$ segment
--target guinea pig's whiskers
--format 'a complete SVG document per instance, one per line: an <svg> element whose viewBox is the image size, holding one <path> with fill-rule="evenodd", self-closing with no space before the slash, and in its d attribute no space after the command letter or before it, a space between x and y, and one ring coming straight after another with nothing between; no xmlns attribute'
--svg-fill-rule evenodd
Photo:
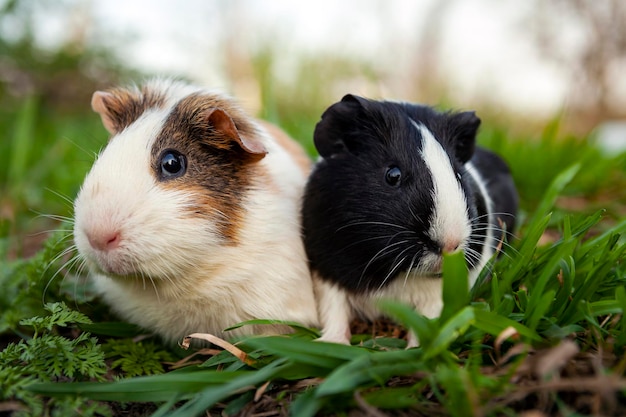
<svg viewBox="0 0 626 417"><path fill-rule="evenodd" d="M52 189L46 187L45 190L49 192L50 192L58 197L63 201L64 201L69 208L73 208L74 204L74 202L72 198L59 192Z"/></svg>
<svg viewBox="0 0 626 417"><path fill-rule="evenodd" d="M74 222L73 218L65 216L45 213L42 213L34 210L30 210L34 213L37 214L36 219L43 218L49 219L58 222L62 223L61 227L57 229L49 229L38 232L30 235L33 236L37 236L54 233L64 233L64 238L54 243L57 244L61 241L66 239L72 235L72 230L66 227L63 227L63 223L69 226L73 226Z"/></svg>
<svg viewBox="0 0 626 417"><path fill-rule="evenodd" d="M162 266L159 267L159 276L164 280L175 288L176 284L174 280L175 272L174 270L163 256L161 256L162 262L158 263ZM158 290L155 282L151 275L150 279L152 282L158 299L160 302ZM177 299L177 292L175 295Z"/></svg>
<svg viewBox="0 0 626 417"><path fill-rule="evenodd" d="M489 213L478 216L471 219L471 222L477 225L482 225L486 227L490 227L494 229L511 237L518 238L512 231L506 230L504 223L502 222L502 218L515 218L512 214L504 212L495 212L493 213ZM500 222L500 226L490 223L490 218L494 218Z"/></svg>
<svg viewBox="0 0 626 417"><path fill-rule="evenodd" d="M45 300L45 295L48 289L51 284L61 272L63 270L71 271L78 263L78 270L80 274L81 269L83 264L84 266L85 261L77 251L74 255L61 265L53 276L48 282L43 292L43 297ZM78 300L76 289L77 285L76 280L74 283L74 300ZM73 246L63 251L67 254L76 249L77 247ZM62 281L67 277L67 273L63 276Z"/></svg>
<svg viewBox="0 0 626 417"><path fill-rule="evenodd" d="M62 233L61 237L53 244L55 245L59 244L69 239L73 236L71 232L69 232L65 229L49 229L44 231L29 235L31 236L35 236L46 235L56 233Z"/></svg>
<svg viewBox="0 0 626 417"><path fill-rule="evenodd" d="M393 240L394 239L402 234L406 234L407 233L411 235L411 234L415 234L415 232L410 230L404 230L406 231L402 231L398 232L389 238L388 243L389 245Z"/></svg>
<svg viewBox="0 0 626 417"><path fill-rule="evenodd" d="M50 260L45 269L44 272L46 272L50 266L51 266L57 261L63 257L77 250L75 245L71 245L71 246L63 250ZM60 267L58 272L57 273L67 265L67 261L66 263ZM76 255L71 258L72 259L74 258L79 255Z"/></svg>
<svg viewBox="0 0 626 417"><path fill-rule="evenodd" d="M76 268L76 277L82 277L85 273L86 268L87 270L87 264L86 259L79 255L75 256L76 260L71 266ZM78 286L78 282L79 281L75 280L74 291L74 299L79 300L77 293ZM83 285L83 298L85 298L86 293L86 289ZM75 264L78 263L78 266Z"/></svg>
<svg viewBox="0 0 626 417"><path fill-rule="evenodd" d="M408 246L410 247L406 248L399 253L396 257L392 263L392 267L381 283L378 288L378 290L382 289L383 287L387 282L394 274L404 262L407 258L407 256L404 256L399 262L398 260L400 257L408 251L412 249L412 246Z"/></svg>
<svg viewBox="0 0 626 417"><path fill-rule="evenodd" d="M518 253L518 251L514 248L505 242L501 241L493 242L485 242L483 235L483 239L476 239L482 236L477 236L475 237L471 237L468 241L469 244L484 245L488 247L494 251L494 253L503 254L501 255L505 256L510 259L514 258L506 251L502 250L503 246L507 247L511 252ZM465 251L472 251L476 253L476 258L479 260L481 256L477 250L468 247Z"/></svg>
<svg viewBox="0 0 626 417"><path fill-rule="evenodd" d="M138 262L137 261L133 259L131 262L131 267L133 270L138 272L139 277L138 277L141 281L143 290L146 291L148 287L147 286L146 274L145 273L139 266ZM150 276L149 275L148 278L151 282L152 280ZM155 284L152 281L153 285ZM155 290L156 292L156 287Z"/></svg>
<svg viewBox="0 0 626 417"><path fill-rule="evenodd" d="M146 275L142 272L144 271L140 271L140 275L139 273L143 286L143 290L146 291L147 287L146 282Z"/></svg>
<svg viewBox="0 0 626 417"><path fill-rule="evenodd" d="M358 285L360 285L368 269L374 261L383 256L388 255L399 249L397 246L410 242L407 240L403 240L405 241L400 241L390 244L386 246L382 249L377 252L369 261L364 268L358 281Z"/></svg>
<svg viewBox="0 0 626 417"><path fill-rule="evenodd" d="M420 254L421 253L417 252L416 253L411 260L411 261L408 268L407 269L404 279L404 282L403 287L406 288L406 285L408 281L408 278L412 269L415 267L415 262L417 258Z"/></svg>
<svg viewBox="0 0 626 417"><path fill-rule="evenodd" d="M76 275L80 277L81 276L86 275L88 272L88 267L86 259L79 255L75 256L75 262L70 266L76 268ZM76 263L78 263L78 266L76 266Z"/></svg>
<svg viewBox="0 0 626 417"><path fill-rule="evenodd" d="M426 228L427 225L426 224L425 220L420 217L416 215L412 208L409 206L407 206L408 209L411 214L412 217L422 226Z"/></svg>
<svg viewBox="0 0 626 417"><path fill-rule="evenodd" d="M42 293L42 300L45 304L45 296L49 288L52 283L61 273L65 269L71 269L74 265L82 257L77 253L72 256L60 266L48 281L45 286ZM47 263L44 273L53 265L59 260L77 250L75 245L71 245L71 246L63 250L59 253ZM63 280L65 277L63 275Z"/></svg>
<svg viewBox="0 0 626 417"><path fill-rule="evenodd" d="M378 288L378 290L381 290L387 282L395 273L401 265L407 258L406 256L405 256L397 263L395 265L389 272L385 277L381 283Z"/></svg>
<svg viewBox="0 0 626 417"><path fill-rule="evenodd" d="M373 225L386 226L398 228L403 229L407 231L409 231L409 229L404 226L398 225L391 223L375 221L361 221L357 222L353 222L340 227L335 231L337 232L341 231L347 228L351 227L367 225Z"/></svg>
<svg viewBox="0 0 626 417"><path fill-rule="evenodd" d="M486 236L484 235L475 234L470 238L468 242L479 245L485 245L491 248L497 253L501 253L505 256L511 258L511 254L505 253L509 251L519 255L519 251L509 243L502 239L496 241L486 242Z"/></svg>
<svg viewBox="0 0 626 417"><path fill-rule="evenodd" d="M160 255L159 263L158 261L159 269L155 275L159 277L159 281L164 281L171 285L171 289L178 289L180 284L176 282L176 277L180 275L182 270L193 270L197 265L191 263L183 257L177 257L176 259L168 258L164 255ZM175 298L180 298L180 291L176 291L173 293L168 293ZM157 299L158 297L158 292L156 286L156 281L152 281L155 286L155 292L157 292ZM153 280L152 275L149 279ZM174 266L178 264L178 267Z"/></svg>
<svg viewBox="0 0 626 417"><path fill-rule="evenodd" d="M66 216L51 214L41 213L36 211L32 211L37 214L36 218L45 218L50 219L56 221L67 223L72 225L75 223L74 222L73 218Z"/></svg>
<svg viewBox="0 0 626 417"><path fill-rule="evenodd" d="M491 216L500 217L504 217L513 218L514 220L515 216L513 214L505 212L495 212L491 213ZM484 214L483 216L485 216Z"/></svg>
<svg viewBox="0 0 626 417"><path fill-rule="evenodd" d="M507 238L510 237L515 238L516 236L512 233L500 228L496 227L493 226L493 225L477 224L471 230L475 232L480 231L485 231L492 230L507 236Z"/></svg>
<svg viewBox="0 0 626 417"><path fill-rule="evenodd" d="M157 300L157 302L161 302L159 293L158 288L153 278L151 278L153 277L148 275L148 278L152 285L152 286L154 289ZM144 277L144 283L145 281L145 275ZM144 275L143 273L142 271L142 275Z"/></svg>
<svg viewBox="0 0 626 417"><path fill-rule="evenodd" d="M513 247L509 244L501 240L496 243L492 243L489 247L493 249L494 253L499 254L509 259L514 259L512 255L507 252L512 252L516 255L519 255L519 251Z"/></svg>
<svg viewBox="0 0 626 417"><path fill-rule="evenodd" d="M506 228L497 226L490 223L488 221L490 214L485 215L477 216L471 220L473 224L472 231L472 236L470 239L471 243L482 245L485 244L497 253L504 253L504 255L510 258L511 256L504 251L503 248L518 254L518 251L511 244L506 241L510 238L517 238L512 232L506 230ZM501 238L495 243L486 241L488 232L491 230L502 234ZM493 215L508 216L512 215L508 213L493 213ZM479 220L487 220L487 222L481 221ZM482 240L476 239L478 238L482 238ZM504 224L500 221L502 225Z"/></svg>
<svg viewBox="0 0 626 417"><path fill-rule="evenodd" d="M465 253L466 257L466 259L470 265L470 269L472 269L479 263L481 258L481 254L477 251L473 249L469 248L468 247Z"/></svg>
<svg viewBox="0 0 626 417"><path fill-rule="evenodd" d="M148 280L154 290L157 300L160 304L160 296L157 285L156 284L153 278L150 274L147 274L140 268L133 266L133 269L139 271L139 276L143 285L143 289L145 292L148 288L147 283Z"/></svg>
<svg viewBox="0 0 626 417"><path fill-rule="evenodd" d="M397 236L403 233L414 233L414 232L407 230L406 231L402 231L392 235L376 236L363 239L352 243L342 248L344 250L357 245L370 241L382 239L387 239L389 243L390 242Z"/></svg>

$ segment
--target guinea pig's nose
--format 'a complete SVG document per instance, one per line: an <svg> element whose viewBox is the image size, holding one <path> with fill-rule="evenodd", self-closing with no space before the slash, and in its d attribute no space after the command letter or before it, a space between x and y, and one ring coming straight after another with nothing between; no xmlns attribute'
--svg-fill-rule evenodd
<svg viewBox="0 0 626 417"><path fill-rule="evenodd" d="M94 249L101 251L107 252L112 250L116 248L120 245L121 239L121 233L116 230L112 231L90 231L86 232L87 237L90 244Z"/></svg>
<svg viewBox="0 0 626 417"><path fill-rule="evenodd" d="M454 253L459 250L459 249L461 245L461 241L453 239L451 239L443 242L443 244L441 248L443 253Z"/></svg>

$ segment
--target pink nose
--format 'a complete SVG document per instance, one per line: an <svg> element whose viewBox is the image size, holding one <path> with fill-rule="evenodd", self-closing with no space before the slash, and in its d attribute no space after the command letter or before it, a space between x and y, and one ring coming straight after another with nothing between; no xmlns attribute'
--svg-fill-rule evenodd
<svg viewBox="0 0 626 417"><path fill-rule="evenodd" d="M457 240L449 240L445 241L442 248L442 252L445 253L453 253L457 251L461 245L461 244L462 243Z"/></svg>
<svg viewBox="0 0 626 417"><path fill-rule="evenodd" d="M102 251L108 251L112 250L116 248L120 245L121 239L121 235L119 231L91 231L86 233L89 242L91 246L95 249Z"/></svg>

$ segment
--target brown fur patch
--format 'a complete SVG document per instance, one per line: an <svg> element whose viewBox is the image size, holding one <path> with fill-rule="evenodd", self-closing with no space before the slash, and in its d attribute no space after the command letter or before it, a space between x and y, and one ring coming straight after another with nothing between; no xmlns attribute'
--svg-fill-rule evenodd
<svg viewBox="0 0 626 417"><path fill-rule="evenodd" d="M194 194L194 202L187 209L193 217L203 217L217 225L219 232L227 243L235 244L245 215L243 206L248 190L257 185L264 176L260 165L256 163L258 156L252 156L244 150L227 134L218 130L210 124L206 116L212 108L220 108L230 116L239 132L250 137L258 136L256 129L244 112L231 102L217 95L193 94L184 98L173 108L151 150L153 170L157 179L161 178L160 158L164 150L174 149L187 157L187 172L182 176L172 179L161 179L162 186L189 191Z"/></svg>
<svg viewBox="0 0 626 417"><path fill-rule="evenodd" d="M105 108L104 113L100 113L103 120L107 119L114 133L118 133L138 119L145 111L151 108L162 108L165 103L165 93L145 86L141 90L137 89L115 88L107 91L107 95L103 97L103 103ZM105 127L108 122L105 121Z"/></svg>
<svg viewBox="0 0 626 417"><path fill-rule="evenodd" d="M310 173L312 162L302 147L285 132L277 126L265 121L259 121L262 125L275 140L282 147L287 151L297 164L306 176Z"/></svg>

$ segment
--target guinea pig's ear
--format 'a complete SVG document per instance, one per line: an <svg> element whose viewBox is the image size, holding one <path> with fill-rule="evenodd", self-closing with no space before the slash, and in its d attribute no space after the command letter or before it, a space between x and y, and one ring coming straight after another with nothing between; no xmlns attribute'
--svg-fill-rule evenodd
<svg viewBox="0 0 626 417"><path fill-rule="evenodd" d="M476 142L476 137L481 121L473 111L456 113L450 116L449 123L452 129L451 134L454 139L455 153L458 160L464 164L470 160L474 153Z"/></svg>
<svg viewBox="0 0 626 417"><path fill-rule="evenodd" d="M114 135L119 132L119 127L118 116L122 109L122 104L118 98L113 94L109 92L97 91L92 95L91 104L92 110L100 115L103 125L110 134Z"/></svg>
<svg viewBox="0 0 626 417"><path fill-rule="evenodd" d="M249 154L255 160L260 160L267 154L267 150L260 140L252 134L245 134L238 129L237 128L232 118L223 110L219 108L210 108L205 116L212 127L223 134L229 139L238 144L240 148Z"/></svg>
<svg viewBox="0 0 626 417"><path fill-rule="evenodd" d="M365 98L352 94L347 94L342 97L341 102L350 103L354 103L361 107L365 108L367 106L368 100Z"/></svg>
<svg viewBox="0 0 626 417"><path fill-rule="evenodd" d="M330 106L322 115L321 120L317 123L314 133L314 142L320 156L327 158L347 152L348 152L356 145L350 140L353 135L348 134L353 130L358 119L367 104L367 99L351 94L347 94L338 102Z"/></svg>

